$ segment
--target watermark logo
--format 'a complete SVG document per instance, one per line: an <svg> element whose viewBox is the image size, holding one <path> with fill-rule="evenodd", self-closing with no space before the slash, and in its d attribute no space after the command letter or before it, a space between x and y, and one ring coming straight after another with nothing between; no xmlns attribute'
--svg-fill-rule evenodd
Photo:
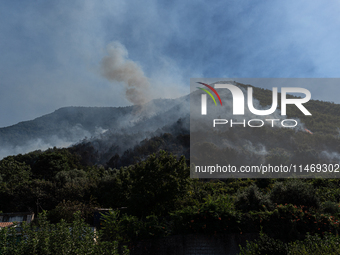
<svg viewBox="0 0 340 255"><path fill-rule="evenodd" d="M281 87L281 115L286 115L286 109L288 104L292 104L299 108L304 115L313 115L302 105L307 102L311 99L311 95L310 91L304 88L292 87ZM219 95L215 89L227 89L231 92L233 100L233 115L244 115L245 109L244 111L245 99L244 94L240 88L234 85L230 84L215 84L214 88L206 83L197 82L207 87L216 94L219 100L222 107L222 102ZM275 112L277 108L278 102L278 88L273 86L272 95L272 104L270 109L262 110L255 109L253 101L253 88L248 86L247 91L247 103L249 111L255 115L261 115L259 116L269 115ZM206 94L202 94L201 99L201 115L207 115L207 98ZM300 93L305 94L305 98L287 98L287 93ZM212 94L208 90L197 87L206 92L213 100L216 106L217 105L216 101Z"/></svg>
<svg viewBox="0 0 340 255"><path fill-rule="evenodd" d="M202 94L202 101L201 113L202 115L206 115L207 113L207 99L206 94ZM217 97L218 98L221 105L221 106L223 105L220 97L216 90L211 86L207 84L200 82L196 82L203 85L210 89ZM216 106L217 106L216 100L215 99L213 95L207 90L203 88L197 87L197 88L202 90L206 92L213 100Z"/></svg>

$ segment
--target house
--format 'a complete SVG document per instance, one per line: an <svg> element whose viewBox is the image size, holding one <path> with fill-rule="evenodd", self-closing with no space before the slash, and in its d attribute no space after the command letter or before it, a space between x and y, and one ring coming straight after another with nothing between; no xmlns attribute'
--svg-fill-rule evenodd
<svg viewBox="0 0 340 255"><path fill-rule="evenodd" d="M0 222L0 229L7 227L10 227L15 226L13 222Z"/></svg>
<svg viewBox="0 0 340 255"><path fill-rule="evenodd" d="M20 223L25 222L29 224L34 218L34 213L30 212L18 212L16 213L0 213L0 229L5 227L9 227L13 226L20 225Z"/></svg>

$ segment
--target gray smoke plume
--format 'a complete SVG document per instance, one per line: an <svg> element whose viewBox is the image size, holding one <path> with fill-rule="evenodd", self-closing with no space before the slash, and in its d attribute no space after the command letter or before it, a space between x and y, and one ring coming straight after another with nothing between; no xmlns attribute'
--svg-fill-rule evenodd
<svg viewBox="0 0 340 255"><path fill-rule="evenodd" d="M138 64L128 59L128 51L121 43L117 42L113 42L108 45L107 49L108 55L103 58L101 62L101 74L107 79L111 81L121 82L124 83L126 91L125 95L128 100L135 105L140 105L145 103L149 100L148 95L148 91L150 87L150 83L148 79Z"/></svg>

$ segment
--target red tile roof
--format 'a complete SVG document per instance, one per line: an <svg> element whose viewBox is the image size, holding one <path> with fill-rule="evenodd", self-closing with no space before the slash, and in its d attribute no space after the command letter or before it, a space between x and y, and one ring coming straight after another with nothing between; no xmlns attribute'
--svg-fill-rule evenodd
<svg viewBox="0 0 340 255"><path fill-rule="evenodd" d="M11 226L15 224L12 222L0 222L0 228L6 227L10 227Z"/></svg>

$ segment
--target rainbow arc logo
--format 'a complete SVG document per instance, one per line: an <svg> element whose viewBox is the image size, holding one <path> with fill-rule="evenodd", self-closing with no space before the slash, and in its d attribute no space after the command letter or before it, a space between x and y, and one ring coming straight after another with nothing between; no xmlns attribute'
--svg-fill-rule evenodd
<svg viewBox="0 0 340 255"><path fill-rule="evenodd" d="M200 82L196 82L203 85L210 89L218 98L221 105L222 107L222 102L220 97L216 90L211 86L207 84ZM202 90L206 92L213 100L215 104L216 105L217 105L216 101L214 97L211 93L211 92L206 89L198 87L197 88Z"/></svg>

